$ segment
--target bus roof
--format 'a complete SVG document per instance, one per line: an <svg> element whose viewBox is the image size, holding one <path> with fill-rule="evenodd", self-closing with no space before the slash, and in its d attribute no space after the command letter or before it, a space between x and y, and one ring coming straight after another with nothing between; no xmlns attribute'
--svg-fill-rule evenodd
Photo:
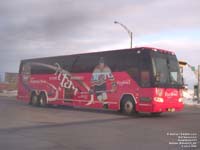
<svg viewBox="0 0 200 150"><path fill-rule="evenodd" d="M108 50L104 51L92 52L80 53L74 54L64 55L54 56L40 57L36 58L24 59L21 61L28 61L40 59L45 59L58 57L69 56L76 56L81 55L92 54L99 53L114 52L118 51L133 50L145 50L156 51L154 52L158 51L158 52L172 55L176 55L175 54L174 52L162 49L153 47L137 47L133 48L124 49Z"/></svg>
<svg viewBox="0 0 200 150"><path fill-rule="evenodd" d="M171 51L158 48L150 47L141 47L143 48L155 51L159 51L159 52L168 54L175 55L175 53Z"/></svg>

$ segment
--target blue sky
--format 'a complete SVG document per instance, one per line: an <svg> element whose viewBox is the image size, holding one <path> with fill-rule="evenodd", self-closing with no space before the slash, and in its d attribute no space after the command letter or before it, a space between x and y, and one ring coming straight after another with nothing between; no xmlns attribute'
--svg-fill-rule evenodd
<svg viewBox="0 0 200 150"><path fill-rule="evenodd" d="M59 0L14 0L10 1L6 0L1 0L0 5L0 48L1 52L0 59L0 72L17 72L21 58L22 59L37 57L43 57L59 55L65 55L75 53L82 53L90 51L95 51L115 49L128 48L130 44L128 34L118 25L113 22L118 21L126 25L133 33L133 46L150 46L174 51L179 59L184 60L195 66L200 64L199 54L200 48L200 0L169 0L165 1L157 0L108 0ZM191 72L186 68L185 78L192 86L196 81Z"/></svg>

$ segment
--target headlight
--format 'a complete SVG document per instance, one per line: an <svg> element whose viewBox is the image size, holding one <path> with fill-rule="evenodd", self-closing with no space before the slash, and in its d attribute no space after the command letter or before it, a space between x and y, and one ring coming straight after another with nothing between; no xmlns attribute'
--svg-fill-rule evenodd
<svg viewBox="0 0 200 150"><path fill-rule="evenodd" d="M164 102L164 99L160 97L154 97L154 101L162 103Z"/></svg>
<svg viewBox="0 0 200 150"><path fill-rule="evenodd" d="M183 98L179 98L178 101L179 102L183 102Z"/></svg>

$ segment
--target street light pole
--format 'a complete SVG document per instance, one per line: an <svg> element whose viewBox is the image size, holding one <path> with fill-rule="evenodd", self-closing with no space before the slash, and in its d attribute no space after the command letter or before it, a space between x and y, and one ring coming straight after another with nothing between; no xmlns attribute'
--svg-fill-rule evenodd
<svg viewBox="0 0 200 150"><path fill-rule="evenodd" d="M132 48L132 37L133 39L132 35L133 36L132 32L130 33L131 43L130 48Z"/></svg>
<svg viewBox="0 0 200 150"><path fill-rule="evenodd" d="M133 35L131 31L123 24L117 21L114 21L115 24L118 24L124 28L127 32L130 38L130 48L132 48L132 43Z"/></svg>
<svg viewBox="0 0 200 150"><path fill-rule="evenodd" d="M198 87L197 85L198 91L197 93L198 103L200 103L200 65L198 65L198 74L197 72L198 80Z"/></svg>

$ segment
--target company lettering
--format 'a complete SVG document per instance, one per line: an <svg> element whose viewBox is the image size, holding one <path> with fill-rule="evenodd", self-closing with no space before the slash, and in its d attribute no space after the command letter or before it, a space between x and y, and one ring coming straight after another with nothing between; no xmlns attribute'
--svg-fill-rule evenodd
<svg viewBox="0 0 200 150"><path fill-rule="evenodd" d="M172 92L165 92L165 96L168 97L178 96L178 92L174 91Z"/></svg>
<svg viewBox="0 0 200 150"><path fill-rule="evenodd" d="M122 81L117 81L117 85L122 86L126 85L130 85L131 83L131 81L129 80L124 80Z"/></svg>
<svg viewBox="0 0 200 150"><path fill-rule="evenodd" d="M68 89L72 89L74 93L72 94L76 95L78 91L78 89L76 88L71 80L71 75L66 71L62 69L61 68L59 64L55 64L58 66L56 71L55 74L56 76L57 74L57 80L60 81L60 87L62 87Z"/></svg>

